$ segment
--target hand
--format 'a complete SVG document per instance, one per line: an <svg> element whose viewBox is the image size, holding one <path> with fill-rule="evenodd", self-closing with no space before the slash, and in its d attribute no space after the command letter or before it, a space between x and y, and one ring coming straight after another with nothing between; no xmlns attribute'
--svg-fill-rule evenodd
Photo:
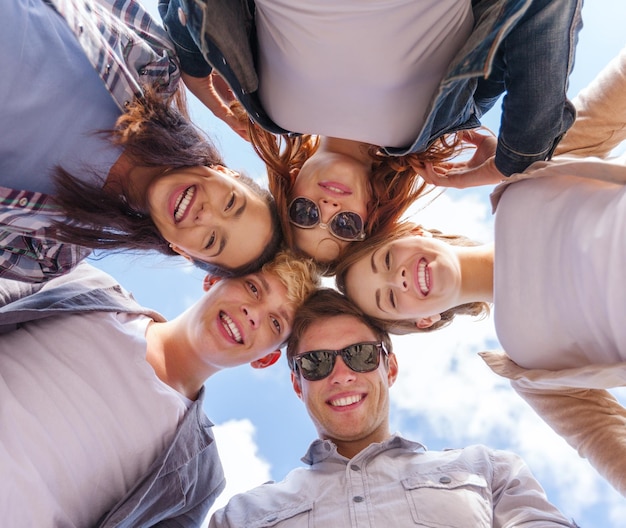
<svg viewBox="0 0 626 528"><path fill-rule="evenodd" d="M244 140L249 141L247 124L245 120L238 119L229 107L230 103L236 100L234 95L228 86L218 74L214 72L208 76L203 78L198 78L182 73L181 76L188 89L217 117L223 121L236 133Z"/></svg>
<svg viewBox="0 0 626 528"><path fill-rule="evenodd" d="M462 132L464 142L475 146L475 152L470 159L460 162L442 162L435 164L426 161L423 178L426 182L438 186L459 188L460 189L483 185L489 185L501 182L506 177L495 167L495 154L497 139L492 135L481 134L473 130Z"/></svg>

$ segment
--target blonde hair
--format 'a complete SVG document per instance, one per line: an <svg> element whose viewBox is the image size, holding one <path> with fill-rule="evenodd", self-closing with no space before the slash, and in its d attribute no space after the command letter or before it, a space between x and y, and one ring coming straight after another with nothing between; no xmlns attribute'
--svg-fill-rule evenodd
<svg viewBox="0 0 626 528"><path fill-rule="evenodd" d="M276 275L280 281L287 289L287 301L294 304L297 308L314 292L321 286L321 275L316 265L312 259L299 257L289 250L284 249L277 253L274 259L264 264L261 270L264 272Z"/></svg>
<svg viewBox="0 0 626 528"><path fill-rule="evenodd" d="M346 275L352 265L384 246L399 239L415 236L424 232L430 233L432 237L452 245L461 246L476 246L480 244L462 235L446 234L434 229L427 229L417 224L405 221L397 224L389 233L382 233L365 240L349 254L345 254L341 261L337 264L335 280L337 289L350 298L346 288ZM440 314L441 319L429 327L425 328L418 328L414 319L394 320L388 320L372 317L374 322L390 333L398 335L421 332L427 332L440 329L451 324L456 315L468 315L481 318L488 316L490 312L489 303L477 301L456 306L444 311Z"/></svg>

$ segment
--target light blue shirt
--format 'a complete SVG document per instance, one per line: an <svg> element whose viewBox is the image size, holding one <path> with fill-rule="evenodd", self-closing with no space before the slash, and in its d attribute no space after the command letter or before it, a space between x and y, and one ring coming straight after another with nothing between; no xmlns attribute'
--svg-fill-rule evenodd
<svg viewBox="0 0 626 528"><path fill-rule="evenodd" d="M225 508L218 510L211 519L209 528L244 527L249 528L272 527L288 528L303 527L405 527L413 525L427 527L490 528L494 526L555 527L574 527L548 500L543 490L523 461L514 453L492 450L480 445L440 452L429 452L421 445L396 435L381 443L373 443L350 460L341 456L331 441L315 440L302 460L310 467L292 470L282 482L266 484L232 498Z"/></svg>

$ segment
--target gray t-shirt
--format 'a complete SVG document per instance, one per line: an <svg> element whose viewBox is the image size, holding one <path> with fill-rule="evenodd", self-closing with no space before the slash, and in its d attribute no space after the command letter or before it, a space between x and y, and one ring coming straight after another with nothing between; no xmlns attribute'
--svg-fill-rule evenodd
<svg viewBox="0 0 626 528"><path fill-rule="evenodd" d="M0 186L42 192L52 195L53 187L51 176L53 167L60 165L74 175L84 180L97 179L94 170L104 179L121 153L119 148L111 146L105 137L94 132L113 128L120 111L82 50L81 46L63 18L41 0L14 0L4 5L0 34L0 72L0 92L2 133L0 137Z"/></svg>

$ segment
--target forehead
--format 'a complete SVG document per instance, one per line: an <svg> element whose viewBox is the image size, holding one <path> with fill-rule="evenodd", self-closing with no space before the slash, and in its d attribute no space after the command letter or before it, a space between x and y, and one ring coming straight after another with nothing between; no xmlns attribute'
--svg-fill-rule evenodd
<svg viewBox="0 0 626 528"><path fill-rule="evenodd" d="M376 335L366 324L356 317L349 315L342 315L315 320L304 332L300 339L297 353L301 353L312 350L321 349L340 349L355 343L366 341L372 341L376 340Z"/></svg>

